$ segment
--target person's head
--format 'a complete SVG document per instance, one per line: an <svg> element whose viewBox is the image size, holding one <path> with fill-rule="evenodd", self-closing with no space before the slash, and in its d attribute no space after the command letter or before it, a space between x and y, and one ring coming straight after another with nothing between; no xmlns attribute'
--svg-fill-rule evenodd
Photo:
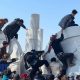
<svg viewBox="0 0 80 80"><path fill-rule="evenodd" d="M9 43L7 41L3 41L3 46L6 47L7 47Z"/></svg>
<svg viewBox="0 0 80 80"><path fill-rule="evenodd" d="M0 19L0 25L3 26L4 26L4 23L5 25L8 21L8 19L6 18L2 19Z"/></svg>
<svg viewBox="0 0 80 80"><path fill-rule="evenodd" d="M9 54L5 53L3 56L3 59L7 60L9 58Z"/></svg>
<svg viewBox="0 0 80 80"><path fill-rule="evenodd" d="M54 56L52 59L51 57L51 62L56 62L56 58Z"/></svg>
<svg viewBox="0 0 80 80"><path fill-rule="evenodd" d="M61 77L61 80L68 80L68 77L65 75Z"/></svg>
<svg viewBox="0 0 80 80"><path fill-rule="evenodd" d="M50 38L50 41L54 41L57 37L56 33L54 36L53 34Z"/></svg>
<svg viewBox="0 0 80 80"><path fill-rule="evenodd" d="M22 20L24 19L17 18L15 19L16 23L20 26L23 26L24 21Z"/></svg>
<svg viewBox="0 0 80 80"><path fill-rule="evenodd" d="M72 15L74 16L78 13L76 9L72 10Z"/></svg>
<svg viewBox="0 0 80 80"><path fill-rule="evenodd" d="M4 18L4 22L7 23L8 21L8 19L6 18Z"/></svg>

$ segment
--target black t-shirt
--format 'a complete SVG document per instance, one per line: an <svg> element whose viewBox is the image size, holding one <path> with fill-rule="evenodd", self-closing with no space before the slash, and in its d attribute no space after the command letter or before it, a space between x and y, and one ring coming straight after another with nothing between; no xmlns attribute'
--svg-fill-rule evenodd
<svg viewBox="0 0 80 80"><path fill-rule="evenodd" d="M63 49L61 45L61 42L64 38L63 34L61 34L61 37L57 39L50 42L50 47L51 45L54 50L55 54L57 54L64 51L63 50Z"/></svg>

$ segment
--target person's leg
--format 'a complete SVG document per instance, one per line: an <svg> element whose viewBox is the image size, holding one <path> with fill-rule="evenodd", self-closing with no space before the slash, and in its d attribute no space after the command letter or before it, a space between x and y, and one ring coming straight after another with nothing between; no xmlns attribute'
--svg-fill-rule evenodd
<svg viewBox="0 0 80 80"><path fill-rule="evenodd" d="M72 21L69 26L69 27L74 26L78 26L78 24L75 24L75 21Z"/></svg>
<svg viewBox="0 0 80 80"><path fill-rule="evenodd" d="M30 74L31 80L33 80L34 77L36 73L39 69L39 67L42 67L40 66L45 65L46 66L48 71L52 74L52 72L48 62L46 61L48 60L38 60L34 67L33 68Z"/></svg>
<svg viewBox="0 0 80 80"><path fill-rule="evenodd" d="M26 64L24 64L26 71L29 67L26 61L23 62Z"/></svg>
<svg viewBox="0 0 80 80"><path fill-rule="evenodd" d="M7 33L8 43L10 43L10 40L17 34L12 32L8 34Z"/></svg>
<svg viewBox="0 0 80 80"><path fill-rule="evenodd" d="M0 31L3 31L1 30L3 26L0 26Z"/></svg>
<svg viewBox="0 0 80 80"><path fill-rule="evenodd" d="M18 38L18 34L16 34L14 35L17 40Z"/></svg>
<svg viewBox="0 0 80 80"><path fill-rule="evenodd" d="M68 66L67 60L70 59L70 63L72 63L74 56L74 54L72 53L64 53L63 57L62 55L62 60L60 57L60 61L64 64L63 65L62 69L60 73L59 79L64 75L66 75L66 73Z"/></svg>
<svg viewBox="0 0 80 80"><path fill-rule="evenodd" d="M11 39L9 34L7 34L7 39L9 44L10 43L10 39Z"/></svg>
<svg viewBox="0 0 80 80"><path fill-rule="evenodd" d="M40 66L45 65L47 67L48 73L49 71L51 75L52 73L51 69L47 60L39 60L37 64L38 67L42 67Z"/></svg>
<svg viewBox="0 0 80 80"><path fill-rule="evenodd" d="M68 60L70 64L73 64L74 54L72 53L64 53L64 56L66 60Z"/></svg>
<svg viewBox="0 0 80 80"><path fill-rule="evenodd" d="M11 33L9 33L8 35L7 33L8 43L10 43L10 40L15 36Z"/></svg>
<svg viewBox="0 0 80 80"><path fill-rule="evenodd" d="M31 80L33 80L36 74L36 73L39 69L37 67L37 66L33 68L32 69L30 73L30 76Z"/></svg>
<svg viewBox="0 0 80 80"><path fill-rule="evenodd" d="M66 73L68 66L66 59L65 61L65 56L64 59L60 60L63 64L62 69L59 76L58 77L60 80L62 76L66 75Z"/></svg>

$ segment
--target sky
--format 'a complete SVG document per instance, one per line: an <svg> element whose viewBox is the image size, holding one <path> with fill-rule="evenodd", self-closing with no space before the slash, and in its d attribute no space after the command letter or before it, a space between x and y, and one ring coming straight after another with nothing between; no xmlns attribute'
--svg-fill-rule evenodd
<svg viewBox="0 0 80 80"><path fill-rule="evenodd" d="M49 37L53 34L54 34L61 30L61 29L58 25L58 24L62 17L70 13L71 13L72 10L75 9L79 12L78 13L75 17L75 19L76 23L80 24L80 0L0 0L0 18L8 18L9 22L9 23L15 19L16 18L22 18L24 21L24 23L28 29L30 26L31 13L32 14L37 13L35 14L40 14L40 28L42 28L44 33L43 38L43 48L44 50L49 41ZM23 50L24 52L25 48L25 44L26 32L23 28L21 28L18 33L19 35L19 39L18 39Z"/></svg>

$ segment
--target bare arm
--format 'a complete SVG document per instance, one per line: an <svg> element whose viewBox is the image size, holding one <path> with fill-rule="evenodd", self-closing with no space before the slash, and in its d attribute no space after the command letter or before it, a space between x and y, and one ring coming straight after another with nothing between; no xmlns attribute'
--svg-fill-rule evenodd
<svg viewBox="0 0 80 80"><path fill-rule="evenodd" d="M51 49L52 49L51 42L49 44L48 51L47 50L46 54L49 53L50 53Z"/></svg>

